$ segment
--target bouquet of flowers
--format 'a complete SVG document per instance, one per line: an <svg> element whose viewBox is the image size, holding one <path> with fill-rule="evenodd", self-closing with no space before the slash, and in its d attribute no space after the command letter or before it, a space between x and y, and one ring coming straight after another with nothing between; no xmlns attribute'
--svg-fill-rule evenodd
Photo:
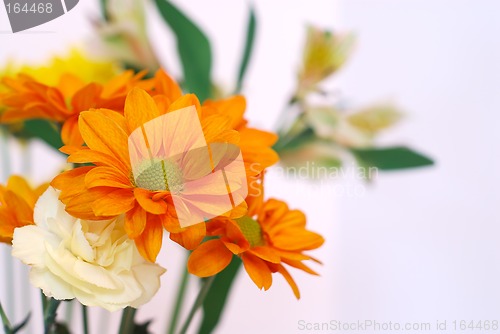
<svg viewBox="0 0 500 334"><path fill-rule="evenodd" d="M394 107L385 104L346 114L338 101L328 105L308 102L311 95L329 96L319 88L319 83L337 71L347 57L354 38L309 28L302 68L299 72L297 88L275 133L253 127L245 116L246 101L241 92L252 51L257 23L255 12L250 10L245 47L233 94L225 95L216 90L210 75L211 51L209 40L197 25L169 1L155 0L155 7L176 36L178 51L184 74L180 85L161 65L146 31L144 2L137 0L104 0L102 4L102 17L93 21L97 32L91 42L100 53L98 58L87 51L73 50L68 56L55 58L43 66L8 66L3 71L0 92L0 119L3 139L12 136L23 142L37 138L67 157L67 168L46 183L35 187L23 176L11 175L0 189L0 241L12 246L12 255L30 267L30 283L42 291L44 333L63 333L73 330L71 323L63 323L55 316L60 304L74 299L83 305L84 332L88 333L87 306L123 312L119 333L145 333L148 327L134 322L135 312L159 291L161 275L167 274L157 257L166 238L187 251L186 273L177 290L176 305L170 324L170 333L186 333L196 312L203 310L200 333L211 333L222 315L226 299L237 272L242 267L258 289L269 290L277 276L286 282L297 299L301 295L289 269L319 275L310 265L316 266L322 262L309 254L325 242L321 235L308 229L304 212L288 206L284 200L266 197L266 171L281 160L287 165L304 164L307 160L339 167L346 151L350 152L361 165L392 169L430 165L431 160L406 148L375 148L373 139L379 131L392 125L401 115ZM181 327L179 320L180 309L185 298L185 284L189 274L201 278L200 291ZM0 303L0 313L6 333L16 333L25 326L29 318L19 324L10 322Z"/></svg>

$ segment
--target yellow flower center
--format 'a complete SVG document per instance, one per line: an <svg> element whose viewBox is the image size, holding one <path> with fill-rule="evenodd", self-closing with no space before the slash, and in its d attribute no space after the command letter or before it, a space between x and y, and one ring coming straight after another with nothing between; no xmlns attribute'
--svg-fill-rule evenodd
<svg viewBox="0 0 500 334"><path fill-rule="evenodd" d="M182 171L177 164L171 161L155 158L155 159L143 161L138 168L139 174L135 180L135 184L139 187L153 191L163 191L178 192L183 190L183 175Z"/></svg>
<svg viewBox="0 0 500 334"><path fill-rule="evenodd" d="M241 230L243 234L250 244L251 247L261 246L265 244L265 242L260 224L255 220L246 216L235 220L237 223Z"/></svg>

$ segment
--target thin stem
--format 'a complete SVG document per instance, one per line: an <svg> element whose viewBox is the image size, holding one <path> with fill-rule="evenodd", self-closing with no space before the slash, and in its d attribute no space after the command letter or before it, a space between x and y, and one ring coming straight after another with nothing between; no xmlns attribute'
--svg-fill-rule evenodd
<svg viewBox="0 0 500 334"><path fill-rule="evenodd" d="M0 160L2 163L2 181L6 181L10 175L11 173L11 163L9 151L9 139L7 130L3 127L0 126L0 152L1 156Z"/></svg>
<svg viewBox="0 0 500 334"><path fill-rule="evenodd" d="M84 334L89 334L89 328L88 317L87 306L86 306L82 304L82 316L83 326Z"/></svg>
<svg viewBox="0 0 500 334"><path fill-rule="evenodd" d="M278 132L282 130L282 129L286 124L289 117L289 109L297 103L300 102L300 98L299 100L294 94L294 96L290 98L290 99L285 106L281 111L275 123L274 127Z"/></svg>
<svg viewBox="0 0 500 334"><path fill-rule="evenodd" d="M44 311L44 332L45 334L49 334L54 324L56 319L57 309L61 303L61 301L56 299L50 298Z"/></svg>
<svg viewBox="0 0 500 334"><path fill-rule="evenodd" d="M176 329L179 318L180 312L182 308L186 291L187 285L189 278L189 274L186 268L184 268L183 274L180 282L177 294L174 309L170 321L170 325L168 330L168 334L174 334Z"/></svg>
<svg viewBox="0 0 500 334"><path fill-rule="evenodd" d="M180 332L178 333L183 334L185 334L187 331L191 323L194 316L199 308L202 306L205 299L215 279L216 275L214 275L204 280L202 286L193 306Z"/></svg>
<svg viewBox="0 0 500 334"><path fill-rule="evenodd" d="M42 307L43 311L45 311L47 307L48 301L47 303L47 299L42 290L40 289L41 300L42 302Z"/></svg>
<svg viewBox="0 0 500 334"><path fill-rule="evenodd" d="M8 249L0 249L1 252L3 252L3 267L5 274L6 295L5 304L5 308L7 311L12 320L16 318L16 301L13 287L15 286L14 281L14 264L12 255Z"/></svg>
<svg viewBox="0 0 500 334"><path fill-rule="evenodd" d="M134 319L137 309L130 307L128 307L123 310L121 322L119 332L119 334L132 334L134 331L134 325L135 327Z"/></svg>
<svg viewBox="0 0 500 334"><path fill-rule="evenodd" d="M70 301L66 302L64 313L64 317L65 321L67 324L71 324L72 323L74 304L77 303L73 300L68 300Z"/></svg>
<svg viewBox="0 0 500 334"><path fill-rule="evenodd" d="M5 309L8 310L9 314L12 318L15 318L15 299L13 285L14 287L14 266L12 257L10 253L7 249L2 249L4 259L3 270L5 273L6 296L5 303ZM7 129L0 125L0 160L2 173L0 176L2 182L6 182L11 173L11 161L9 151L9 137Z"/></svg>

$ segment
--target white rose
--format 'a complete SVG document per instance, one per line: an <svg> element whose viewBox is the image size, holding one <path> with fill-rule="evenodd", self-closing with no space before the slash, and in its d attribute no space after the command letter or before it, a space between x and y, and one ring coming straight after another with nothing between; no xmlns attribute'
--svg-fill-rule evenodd
<svg viewBox="0 0 500 334"><path fill-rule="evenodd" d="M45 295L60 300L77 298L82 304L89 306L99 306L112 311L130 306L136 308L150 300L160 288L160 276L164 273L165 269L142 258L137 250L133 241L128 238L123 228L124 218L121 216L116 219L103 221L87 221L74 218L66 212L64 204L58 200L59 192L51 187L42 195L35 206L34 217L35 224L16 229L14 233L12 255L31 267L30 280L33 285L42 289Z"/></svg>

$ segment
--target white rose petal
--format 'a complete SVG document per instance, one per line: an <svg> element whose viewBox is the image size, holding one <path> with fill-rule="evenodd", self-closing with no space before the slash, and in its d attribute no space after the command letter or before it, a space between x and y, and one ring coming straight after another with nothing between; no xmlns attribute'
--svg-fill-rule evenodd
<svg viewBox="0 0 500 334"><path fill-rule="evenodd" d="M87 221L74 218L67 213L63 204L58 198L59 192L50 186L36 204L34 213L35 225L17 228L14 232L12 255L31 267L30 278L33 285L42 289L45 295L59 300L76 298L83 304L89 306L100 306L110 311L114 311L128 306L137 307L149 301L156 293L160 286L160 276L164 273L165 269L142 258L138 252L133 241L127 237L123 228L124 220L123 216L108 221Z"/></svg>

